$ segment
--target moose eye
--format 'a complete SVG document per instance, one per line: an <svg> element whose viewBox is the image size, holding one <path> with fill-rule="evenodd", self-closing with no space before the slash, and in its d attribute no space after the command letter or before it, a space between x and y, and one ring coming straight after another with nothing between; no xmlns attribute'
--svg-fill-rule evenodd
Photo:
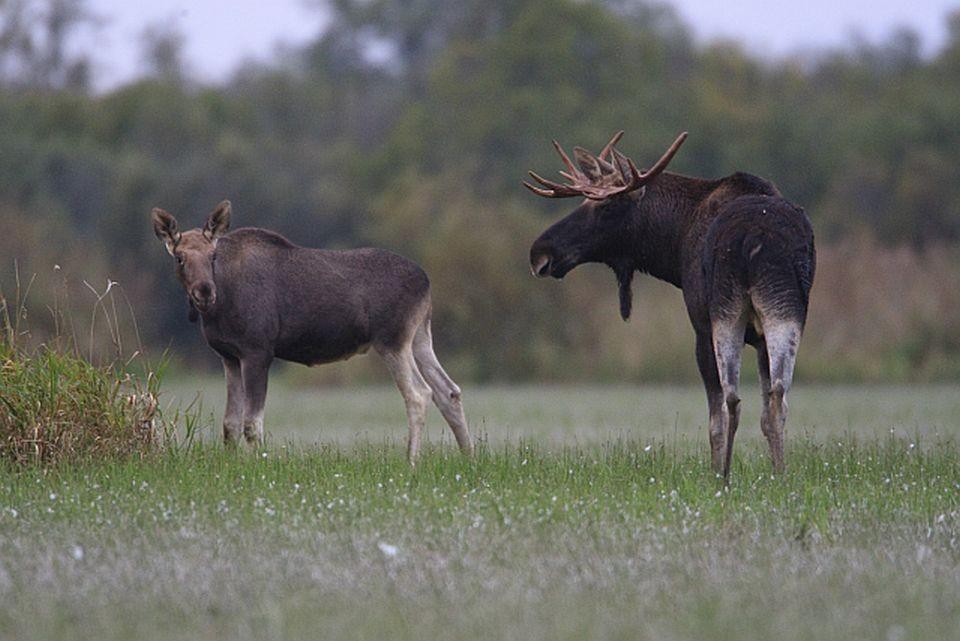
<svg viewBox="0 0 960 641"><path fill-rule="evenodd" d="M183 265L184 260L182 254L176 254L175 257L178 264L179 265Z"/></svg>

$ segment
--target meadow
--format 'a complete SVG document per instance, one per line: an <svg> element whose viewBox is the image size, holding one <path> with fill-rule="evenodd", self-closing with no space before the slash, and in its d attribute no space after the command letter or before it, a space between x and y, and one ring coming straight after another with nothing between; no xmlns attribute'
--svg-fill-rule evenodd
<svg viewBox="0 0 960 641"><path fill-rule="evenodd" d="M245 62L219 82L205 75L177 15L116 38L135 38L143 69L114 89L97 89L113 64L99 28L123 17L97 0L0 1L0 547L0 640L429 639L621 640L960 640L960 211L960 11L945 16L939 46L904 27L878 40L854 32L837 46L781 58L733 40L705 41L670 2L557 0L372 2L311 0L323 26L310 38ZM682 130L692 134L670 170L713 179L740 170L773 180L788 199L808 209L816 231L819 264L787 427L787 470L773 477L760 429L754 354L745 350L742 420L729 487L709 471L704 392L698 385L650 386L637 383L695 381L692 331L675 287L638 277L631 324L618 321L618 292L605 265L583 266L560 283L529 277L529 245L569 207L529 196L519 183L529 169L552 174L559 166L550 139L595 150L617 130L627 131L622 149L644 167ZM148 212L161 205L192 227L223 197L237 205L236 226L268 227L310 248L386 247L418 262L431 277L438 353L459 383L478 448L474 459L461 458L445 425L432 409L420 464L406 464L404 406L378 365L277 371L269 386L264 448L227 450L219 442L224 382L203 372L215 359L192 323L172 262L152 231ZM551 385L470 385L469 381L553 380ZM249 41L214 37L216 56Z"/></svg>
<svg viewBox="0 0 960 641"><path fill-rule="evenodd" d="M44 470L3 468L0 484L0 638L279 639L293 638L445 639L955 639L960 626L960 400L956 386L852 388L799 386L791 399L787 473L773 479L758 426L758 399L747 386L734 477L728 489L708 471L703 393L696 387L465 387L465 403L481 448L474 460L462 459L433 411L424 456L415 470L404 461L405 420L399 395L392 388L313 389L277 380L267 402L268 445L260 451L225 451L217 444L213 417L200 444L137 460L91 461ZM219 379L179 379L166 387L165 403L188 400L201 389L205 415L217 417L223 394Z"/></svg>

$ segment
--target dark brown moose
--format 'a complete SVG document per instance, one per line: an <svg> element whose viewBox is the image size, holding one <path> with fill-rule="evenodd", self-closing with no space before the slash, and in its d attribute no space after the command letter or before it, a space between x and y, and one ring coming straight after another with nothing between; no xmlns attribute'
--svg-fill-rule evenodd
<svg viewBox="0 0 960 641"><path fill-rule="evenodd" d="M740 172L712 181L663 171L688 135L683 132L651 169L640 173L633 161L615 149L623 133L617 133L596 157L580 147L574 150L575 165L554 140L565 167L563 184L529 173L540 186L524 183L534 194L550 198L579 197L585 200L570 214L546 230L531 246L530 263L535 276L561 278L582 262L604 263L614 271L619 284L621 314L625 321L631 313L631 281L635 272L647 273L680 288L696 335L696 357L707 395L713 468L729 479L733 445L740 414L739 382L741 351L745 342L756 348L763 401L761 429L768 441L774 469L781 472L784 464L783 449L787 402L815 269L814 235L805 211L787 201L770 181Z"/></svg>
<svg viewBox="0 0 960 641"><path fill-rule="evenodd" d="M208 344L222 358L227 384L227 398L222 435L227 443L237 442L241 431L248 442L259 443L263 437L263 418L269 366L275 358L311 365L346 359L371 347L383 358L405 401L409 427L408 456L411 463L416 461L428 403L431 397L450 426L463 453L472 453L472 444L461 402L461 391L440 365L432 349L430 284L420 266L394 253L373 248L339 251L299 247L273 231L244 227L228 233L231 205L225 200L210 214L203 228L179 232L176 218L160 208L152 210L153 229L177 262L176 273L202 323L202 332Z"/></svg>

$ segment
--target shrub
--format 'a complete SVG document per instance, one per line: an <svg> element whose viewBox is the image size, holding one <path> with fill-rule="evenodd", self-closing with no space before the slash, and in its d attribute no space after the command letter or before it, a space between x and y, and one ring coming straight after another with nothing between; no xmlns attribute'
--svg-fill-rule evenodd
<svg viewBox="0 0 960 641"><path fill-rule="evenodd" d="M55 337L44 343L31 345L28 334L20 330L19 321L25 315L23 306L0 297L0 462L49 466L65 461L142 457L177 442L176 426L181 418L187 418L186 438L181 443L192 441L198 412L176 410L171 421L164 418L158 404L160 376L147 368L143 374L131 373L129 363L95 364L82 356L72 340Z"/></svg>

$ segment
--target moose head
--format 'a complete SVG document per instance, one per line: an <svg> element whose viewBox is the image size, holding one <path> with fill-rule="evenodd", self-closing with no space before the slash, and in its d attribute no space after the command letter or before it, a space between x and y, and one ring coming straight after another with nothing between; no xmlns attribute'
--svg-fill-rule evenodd
<svg viewBox="0 0 960 641"><path fill-rule="evenodd" d="M167 250L176 260L176 276L187 293L191 306L191 320L196 320L196 312L203 314L210 312L216 304L217 294L214 278L213 265L214 252L218 239L226 233L229 228L231 205L228 200L224 200L210 213L203 227L180 232L177 221L173 215L160 208L154 208L151 215L155 234L164 244Z"/></svg>
<svg viewBox="0 0 960 641"><path fill-rule="evenodd" d="M688 135L683 132L650 170L641 173L633 161L615 148L624 132L620 131L611 138L597 156L580 147L574 149L575 165L557 142L552 142L567 169L559 173L568 183L559 183L548 180L531 171L530 175L540 186L525 182L524 186L537 195L549 198L579 197L585 199L573 212L544 231L530 248L530 263L533 274L538 277L551 276L560 280L575 267L583 263L596 262L608 265L616 274L620 288L621 316L629 318L631 303L630 285L634 271L638 269L635 242L638 208L646 193L647 185L663 172Z"/></svg>

